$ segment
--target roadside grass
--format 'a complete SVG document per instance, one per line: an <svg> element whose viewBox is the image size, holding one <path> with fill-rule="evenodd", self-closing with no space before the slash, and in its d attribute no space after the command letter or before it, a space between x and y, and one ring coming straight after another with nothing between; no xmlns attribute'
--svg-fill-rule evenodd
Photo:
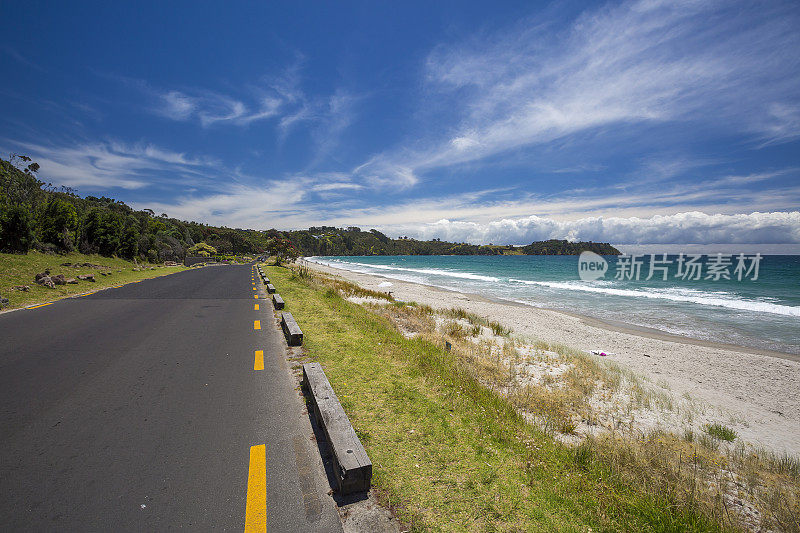
<svg viewBox="0 0 800 533"><path fill-rule="evenodd" d="M695 436L691 421L701 407L688 397L677 401L663 384L653 384L622 366L595 358L566 346L502 335L474 340L463 334L457 325L489 321L457 308L433 309L408 303L388 306L366 304L366 308L392 321L401 332L416 331L419 337L439 346L447 342L453 355L475 380L501 395L531 423L558 440L572 444L576 453L597 458L628 484L654 494L669 494L670 498L684 505L695 507L718 524L757 531L774 528L781 531L800 531L800 479L797 474L797 458L743 445L735 448L722 444L736 439L735 431L719 423L706 424ZM660 428L641 429L636 420L642 413L646 416L675 416L690 420L687 426L672 432Z"/></svg>
<svg viewBox="0 0 800 533"><path fill-rule="evenodd" d="M9 308L18 308L53 301L74 295L140 280L161 276L185 270L184 266L170 267L157 266L152 270L133 271L137 264L123 259L73 253L62 255L51 255L32 251L25 255L0 253L0 295L9 299ZM78 284L58 285L53 289L37 284L34 280L35 275L49 269L52 275L63 274L67 278L76 278L83 274L95 274L95 282L79 280ZM89 267L61 266L62 263L82 264L89 263L100 267ZM30 289L26 292L11 289L12 286L29 285ZM138 267L149 268L155 265L139 263ZM111 273L103 277L101 272Z"/></svg>
<svg viewBox="0 0 800 533"><path fill-rule="evenodd" d="M642 488L619 473L592 446L570 448L528 422L507 398L481 383L466 360L424 337L407 338L388 317L347 301L323 281L294 274L285 268L265 267L305 334L305 348L311 358L320 361L374 464L373 481L404 520L418 531L707 531L729 530L725 524L701 513L692 502L674 498L672 494ZM419 314L419 323L432 320L423 309L392 303L388 306ZM492 372L499 381L509 369L497 364Z"/></svg>

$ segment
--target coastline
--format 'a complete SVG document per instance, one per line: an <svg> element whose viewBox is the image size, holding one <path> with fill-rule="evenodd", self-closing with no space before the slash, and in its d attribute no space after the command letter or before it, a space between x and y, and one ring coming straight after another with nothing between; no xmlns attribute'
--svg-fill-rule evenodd
<svg viewBox="0 0 800 533"><path fill-rule="evenodd" d="M359 273L308 262L310 268L357 283L364 288L386 292L391 291L396 299L430 305L435 308L460 307L504 324L520 337L568 346L582 351L601 350L611 355L601 359L610 364L616 364L637 374L678 396L696 399L724 414L725 422L736 429L744 441L776 451L800 455L800 399L797 394L800 389L800 358L796 355L689 338L628 324L612 322L570 313L405 281L374 274Z"/></svg>

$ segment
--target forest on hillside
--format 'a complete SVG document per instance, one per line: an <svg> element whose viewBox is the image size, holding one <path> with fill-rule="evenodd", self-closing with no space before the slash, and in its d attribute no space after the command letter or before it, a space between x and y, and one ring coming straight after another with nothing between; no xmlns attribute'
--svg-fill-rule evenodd
<svg viewBox="0 0 800 533"><path fill-rule="evenodd" d="M265 250L270 237L265 232L212 226L170 218L165 214L158 215L148 209L137 211L124 203L111 198L90 196L82 197L67 187L57 188L37 178L39 166L24 156L12 156L9 161L0 159L0 252L24 253L32 249L43 252L64 253L74 251L155 262L182 261L191 247L204 241L221 254L253 253Z"/></svg>
<svg viewBox="0 0 800 533"><path fill-rule="evenodd" d="M448 242L437 239L423 241L405 237L393 239L375 229L364 231L357 227L340 228L324 226L310 228L306 230L287 231L282 234L298 247L304 256L324 255L339 256L396 255L577 255L584 251L592 251L601 255L619 255L619 250L607 243L579 242L571 242L564 240L551 240L534 242L526 246L498 245L480 245Z"/></svg>
<svg viewBox="0 0 800 533"><path fill-rule="evenodd" d="M81 197L74 190L64 187L58 188L38 178L39 165L26 156L13 155L9 160L0 159L0 252L25 253L32 249L47 253L66 253L74 251L155 262L181 261L188 255L208 244L218 254L246 254L276 252L286 257L326 255L574 255L588 249L602 255L617 255L620 251L606 243L578 242L555 240L536 242L526 246L496 245L480 245L447 242L436 239L423 241L404 237L393 239L375 229L364 231L357 227L340 228L325 226L299 230L281 231L274 229L263 231L212 226L196 222L178 220L146 209L137 211L124 203L111 198L90 196Z"/></svg>

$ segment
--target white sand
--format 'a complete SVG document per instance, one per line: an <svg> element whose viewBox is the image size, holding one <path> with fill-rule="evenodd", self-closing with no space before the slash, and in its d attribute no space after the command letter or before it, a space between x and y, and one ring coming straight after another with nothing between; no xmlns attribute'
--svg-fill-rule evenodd
<svg viewBox="0 0 800 533"><path fill-rule="evenodd" d="M310 263L313 269L340 276L365 288L384 292L391 291L396 299L430 305L435 308L459 307L509 326L516 335L564 345L581 350L597 349L615 354L602 359L615 362L656 383L667 385L671 392L679 396L687 394L707 405L716 413L725 413L727 419L718 420L735 429L744 441L776 451L800 455L800 357L687 339L622 325L608 325L592 319L570 315L556 311L491 300L482 297L373 275L352 272Z"/></svg>

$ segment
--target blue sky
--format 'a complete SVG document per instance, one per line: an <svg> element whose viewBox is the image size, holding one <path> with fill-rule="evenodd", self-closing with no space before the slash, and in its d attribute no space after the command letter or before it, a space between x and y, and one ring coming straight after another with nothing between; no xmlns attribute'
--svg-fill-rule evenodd
<svg viewBox="0 0 800 533"><path fill-rule="evenodd" d="M76 188L80 194L104 195L175 217L234 227L290 229L326 224L377 227L391 234L474 242L523 243L546 238L600 240L623 244L701 243L783 245L798 248L800 235L800 6L795 2L645 1L603 3L577 2L281 2L1 2L0 65L0 151L28 154L41 163L42 179Z"/></svg>

